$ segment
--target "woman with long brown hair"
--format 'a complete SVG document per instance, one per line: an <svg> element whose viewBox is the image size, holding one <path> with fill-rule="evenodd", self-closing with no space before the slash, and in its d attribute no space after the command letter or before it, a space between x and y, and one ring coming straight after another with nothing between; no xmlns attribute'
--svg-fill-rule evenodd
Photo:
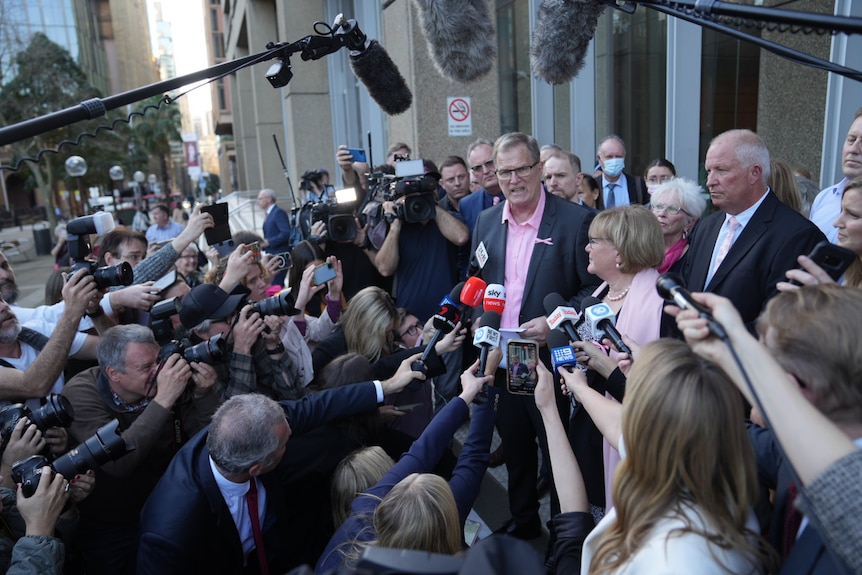
<svg viewBox="0 0 862 575"><path fill-rule="evenodd" d="M752 507L757 497L756 464L744 425L742 400L726 373L715 364L696 355L685 343L665 338L642 348L629 374L624 404L613 402L589 387L584 376L577 370L571 373L561 369L566 387L587 410L605 437L624 455L612 482L615 505L584 542L581 573L601 574L680 572L747 574L761 573L762 565L774 566L775 561L760 535Z"/></svg>

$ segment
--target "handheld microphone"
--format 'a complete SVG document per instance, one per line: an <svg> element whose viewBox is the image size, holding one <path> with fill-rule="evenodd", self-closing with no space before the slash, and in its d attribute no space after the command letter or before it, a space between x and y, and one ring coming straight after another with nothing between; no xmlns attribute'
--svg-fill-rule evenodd
<svg viewBox="0 0 862 575"><path fill-rule="evenodd" d="M542 0L538 12L537 23L532 36L530 55L531 67L534 76L552 84L565 84L577 75L584 65L584 59L591 40L595 33L598 18L605 10L607 4L599 0Z"/></svg>
<svg viewBox="0 0 862 575"><path fill-rule="evenodd" d="M413 0L419 12L420 24L427 44L430 57L435 67L442 76L450 80L465 82L474 81L488 73L493 67L497 52L496 42L486 0L461 0L451 1L429 0Z"/></svg>
<svg viewBox="0 0 862 575"><path fill-rule="evenodd" d="M460 303L457 293L461 291L463 283L453 288L452 292L442 299L440 305L440 310L432 316L432 322L433 326L436 330L431 339L424 349L422 356L411 364L411 369L418 372L427 373L427 367L425 363L434 347L443 335L450 333L453 330L460 319L460 315L458 308ZM413 391L419 388L422 380L414 380L405 387Z"/></svg>
<svg viewBox="0 0 862 575"><path fill-rule="evenodd" d="M586 297L583 302L584 312L588 326L594 337L599 341L604 337L608 337L613 343L616 348L622 352L626 353L633 359L633 355L631 350L623 341L621 335L615 326L615 314L608 305L594 297Z"/></svg>
<svg viewBox="0 0 862 575"><path fill-rule="evenodd" d="M656 283L656 288L660 296L667 301L673 303L682 309L692 309L698 312L699 317L706 319L709 331L715 336L723 340L727 340L728 336L722 325L715 320L707 309L693 300L691 294L684 286L684 281L678 275L671 273L665 273L659 277Z"/></svg>
<svg viewBox="0 0 862 575"><path fill-rule="evenodd" d="M466 281L458 285L463 285L459 295L461 304L467 308L476 308L483 300L487 285L485 281L477 277L469 277Z"/></svg>
<svg viewBox="0 0 862 575"><path fill-rule="evenodd" d="M493 311L501 315L505 306L506 296L505 287L501 284L488 284L485 290L483 304L483 310L486 312Z"/></svg>
<svg viewBox="0 0 862 575"><path fill-rule="evenodd" d="M489 375L494 374L486 374L488 352L492 349L500 347L501 335L499 331L500 322L501 318L500 314L494 311L486 311L481 317L479 321L479 326L474 334L473 345L479 348L480 352L478 376ZM474 399L474 403L480 404L486 402L488 397L487 384L483 384L482 390L477 395Z"/></svg>
<svg viewBox="0 0 862 575"><path fill-rule="evenodd" d="M576 358L574 349L567 343L570 341L564 333L558 330L551 330L548 335L547 340L547 345L550 350L553 374L556 382L559 375L558 368L565 367L570 372L574 369L579 369ZM573 395L568 394L573 408L577 406L577 402Z"/></svg>
<svg viewBox="0 0 862 575"><path fill-rule="evenodd" d="M375 40L371 40L364 50L352 51L349 57L351 67L354 73L367 89L370 96L387 115L398 115L408 110L412 104L412 94L405 80L384 48Z"/></svg>
<svg viewBox="0 0 862 575"><path fill-rule="evenodd" d="M551 330L559 329L564 331L569 341L578 341L581 339L577 332L576 327L579 317L579 315L573 307L568 306L566 301L557 293L551 292L544 298L543 303L547 318L546 321Z"/></svg>

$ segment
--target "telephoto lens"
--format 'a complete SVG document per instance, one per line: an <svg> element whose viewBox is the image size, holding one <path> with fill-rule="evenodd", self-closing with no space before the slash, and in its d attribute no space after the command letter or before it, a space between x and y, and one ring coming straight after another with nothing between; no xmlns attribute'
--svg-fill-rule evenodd
<svg viewBox="0 0 862 575"><path fill-rule="evenodd" d="M97 430L95 434L65 454L59 457L52 463L48 464L46 458L40 455L33 455L23 460L17 461L12 465L12 477L14 482L21 484L24 497L30 497L36 490L43 467L49 465L54 472L62 474L64 478L72 478L78 474L84 473L89 469L95 469L108 462L116 460L134 450L134 446L127 445L118 430L119 421L115 419Z"/></svg>

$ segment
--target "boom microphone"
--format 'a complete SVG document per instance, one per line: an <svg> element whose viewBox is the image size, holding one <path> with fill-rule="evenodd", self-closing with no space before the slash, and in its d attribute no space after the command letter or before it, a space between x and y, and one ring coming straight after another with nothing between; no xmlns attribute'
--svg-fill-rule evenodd
<svg viewBox="0 0 862 575"><path fill-rule="evenodd" d="M659 277L656 283L656 288L660 296L667 301L673 303L682 309L692 309L697 311L700 317L706 319L708 328L711 333L718 338L726 341L728 336L722 325L715 320L707 309L693 300L690 293L684 286L684 282L678 275L671 273L665 273Z"/></svg>
<svg viewBox="0 0 862 575"><path fill-rule="evenodd" d="M557 293L550 293L544 298L543 303L546 314L546 321L551 330L559 329L564 331L569 341L578 341L581 339L576 331L576 327L578 320L578 315L574 308L568 306L566 301Z"/></svg>
<svg viewBox="0 0 862 575"><path fill-rule="evenodd" d="M413 0L419 12L420 23L428 48L429 55L435 67L442 76L450 80L462 82L472 82L485 75L492 69L497 53L494 30L486 0Z"/></svg>
<svg viewBox="0 0 862 575"><path fill-rule="evenodd" d="M349 59L351 67L354 73L365 86L369 94L385 113L389 115L398 115L408 110L412 104L412 94L405 80L384 48L375 40L371 40L365 49L360 51L351 51Z"/></svg>
<svg viewBox="0 0 862 575"><path fill-rule="evenodd" d="M574 78L583 67L585 55L596 28L598 18L604 12L606 5L598 0L542 0L538 12L537 22L531 42L531 68L534 76L553 84L564 84Z"/></svg>
<svg viewBox="0 0 862 575"><path fill-rule="evenodd" d="M615 326L615 315L609 306L597 298L591 296L583 299L584 314L588 325L595 338L600 341L604 336L608 337L619 351L626 353L633 359L633 354L631 350L623 341L620 333Z"/></svg>

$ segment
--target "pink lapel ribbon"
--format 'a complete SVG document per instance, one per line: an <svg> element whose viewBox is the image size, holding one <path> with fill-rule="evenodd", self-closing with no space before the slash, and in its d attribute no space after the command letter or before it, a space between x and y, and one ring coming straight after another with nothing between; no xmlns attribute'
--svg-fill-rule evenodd
<svg viewBox="0 0 862 575"><path fill-rule="evenodd" d="M552 239L553 238L542 239L537 237L535 240L536 244L540 243L552 246L554 245Z"/></svg>

